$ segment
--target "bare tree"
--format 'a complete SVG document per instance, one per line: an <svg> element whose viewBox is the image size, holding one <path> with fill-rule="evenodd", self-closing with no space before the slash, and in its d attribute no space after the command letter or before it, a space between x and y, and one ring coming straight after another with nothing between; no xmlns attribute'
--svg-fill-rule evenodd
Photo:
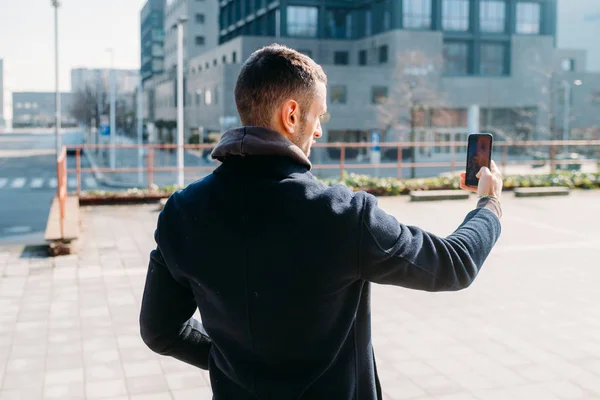
<svg viewBox="0 0 600 400"><path fill-rule="evenodd" d="M100 125L100 117L99 112L105 114L108 109L108 97L106 92L93 90L90 86L86 86L84 90L75 93L74 98L73 105L70 111L72 117L79 121L84 123L90 128L94 123L96 127ZM100 104L100 109L99 111L98 104Z"/></svg>
<svg viewBox="0 0 600 400"><path fill-rule="evenodd" d="M442 64L442 60L428 57L419 51L410 51L397 54L397 61L388 93L374 94L374 101L379 103L377 117L383 137L387 136L392 130L401 131L410 130L409 141L412 143L416 141L415 128L425 122L425 111L430 110L436 110L439 115L445 115L444 110L446 106L445 96L437 87L438 80L431 77L432 74L439 74ZM415 163L415 149L413 145L410 150L411 161ZM414 165L411 169L411 176L415 177L415 168Z"/></svg>

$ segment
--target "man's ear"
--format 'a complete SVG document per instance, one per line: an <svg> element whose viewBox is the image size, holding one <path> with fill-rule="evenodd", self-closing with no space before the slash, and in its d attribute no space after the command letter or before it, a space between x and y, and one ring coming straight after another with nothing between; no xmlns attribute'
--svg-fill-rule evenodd
<svg viewBox="0 0 600 400"><path fill-rule="evenodd" d="M296 131L299 121L299 107L298 103L294 100L286 100L282 105L280 111L281 115L281 119L283 127L288 134L292 134Z"/></svg>

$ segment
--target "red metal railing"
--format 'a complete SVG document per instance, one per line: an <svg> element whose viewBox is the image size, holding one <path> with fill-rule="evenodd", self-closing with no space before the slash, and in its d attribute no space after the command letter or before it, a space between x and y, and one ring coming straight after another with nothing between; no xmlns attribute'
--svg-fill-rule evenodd
<svg viewBox="0 0 600 400"><path fill-rule="evenodd" d="M59 206L59 215L60 235L64 240L64 225L66 204L67 188L67 176L66 153L66 149L67 148L63 147L57 159L57 195Z"/></svg>
<svg viewBox="0 0 600 400"><path fill-rule="evenodd" d="M340 175L349 169L395 169L397 178L402 178L404 168L426 168L430 167L449 168L451 173L464 168L465 161L457 161L457 148L466 148L467 142L451 142L445 143L439 142L391 142L378 144L383 153L385 149L396 149L396 154L391 162L369 163L351 162L348 158L348 149L374 148L371 143L354 143L338 142L334 143L316 143L312 149L340 148L339 159L329 163L313 163L313 170L326 170L339 169ZM505 175L507 166L514 165L548 165L553 173L557 165L584 164L597 164L600 159L600 140L573 140L571 141L547 141L497 142L493 144L496 149L502 149L500 160L495 160ZM178 146L173 144L167 145L148 144L142 146L147 152L145 164L142 168L136 167L102 168L81 168L81 156L82 150L87 151L98 149L110 149L111 145L82 145L69 147L75 149L76 155L76 162L75 169L70 169L65 172L65 177L62 183L66 186L66 172L76 174L77 186L77 194L81 194L81 175L85 173L126 173L141 172L146 173L148 189L152 187L156 173L173 172L178 170L176 166L155 166L155 152L162 150L175 150ZM419 148L426 147L449 148L450 161L418 162L404 162L402 151L413 147L416 154ZM509 152L510 148L549 148L548 155L548 160L523 159L519 160L509 160ZM556 160L557 149L561 149L565 147L589 149L588 153L595 153L595 159L591 158L579 160ZM214 165L206 166L190 166L184 167L184 172L209 172L215 169ZM182 146L187 150L210 150L214 148L214 144L194 144ZM115 145L116 149L138 149L139 145L133 144ZM466 151L459 155L466 157ZM589 151L591 147L596 151Z"/></svg>

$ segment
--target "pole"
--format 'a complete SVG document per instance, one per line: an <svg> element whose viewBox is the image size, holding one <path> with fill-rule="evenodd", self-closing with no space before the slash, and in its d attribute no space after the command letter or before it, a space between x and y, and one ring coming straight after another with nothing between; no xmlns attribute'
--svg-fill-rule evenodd
<svg viewBox="0 0 600 400"><path fill-rule="evenodd" d="M110 165L111 169L116 169L116 155L115 153L116 137L116 83L114 65L114 50L110 49L111 57L110 84L110 152Z"/></svg>
<svg viewBox="0 0 600 400"><path fill-rule="evenodd" d="M98 114L96 134L95 140L95 144L99 144L99 129L101 125L102 118L101 117L103 112L102 107L102 94L104 91L104 86L101 81L102 77L101 71L99 69L97 72L97 91L96 95L97 99L97 114ZM96 153L98 153L98 148L95 149Z"/></svg>
<svg viewBox="0 0 600 400"><path fill-rule="evenodd" d="M58 37L58 9L60 4L57 0L53 0L52 4L54 8L55 26L55 84L56 88L55 101L56 114L55 119L55 131L56 153L57 160L60 154L61 142L60 134L61 128L61 104L59 84L59 60Z"/></svg>
<svg viewBox="0 0 600 400"><path fill-rule="evenodd" d="M411 103L410 112L410 131L411 153L411 177L413 180L416 176L416 167L415 162L416 164L415 155L416 155L414 141L415 143L415 123L416 125L415 116L415 105Z"/></svg>
<svg viewBox="0 0 600 400"><path fill-rule="evenodd" d="M569 128L570 120L570 106L571 86L569 82L563 80L564 94L564 105L563 136L563 141L567 141L569 138L569 134L570 126ZM565 145L565 153L568 153L568 146Z"/></svg>
<svg viewBox="0 0 600 400"><path fill-rule="evenodd" d="M142 103L143 99L142 92L142 78L140 73L139 81L138 85L137 104L137 128L138 150L138 181L141 186L143 179L143 174L142 170L143 164L143 147L142 149L143 141L143 116L142 114L143 110Z"/></svg>
<svg viewBox="0 0 600 400"><path fill-rule="evenodd" d="M184 123L183 119L184 115L184 100L183 69L183 25L184 21L180 20L178 23L178 72L177 85L178 95L177 126L178 130L177 141L177 163L178 175L177 184L181 189L184 185L184 154L183 150L184 132Z"/></svg>

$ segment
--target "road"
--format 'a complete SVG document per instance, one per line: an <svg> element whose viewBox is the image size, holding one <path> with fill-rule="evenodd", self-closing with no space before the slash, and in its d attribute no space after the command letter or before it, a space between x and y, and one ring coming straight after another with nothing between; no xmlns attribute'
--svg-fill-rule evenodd
<svg viewBox="0 0 600 400"><path fill-rule="evenodd" d="M55 136L50 134L22 134L16 135L0 134L0 244L36 244L44 242L44 232L52 199L56 191ZM84 136L80 133L67 133L63 135L63 143L76 143L81 141ZM98 184L92 176L84 176L82 180L82 187L89 189L97 188ZM76 185L75 177L69 177L68 184L70 189L74 189ZM69 168L74 167L74 160L69 159Z"/></svg>

